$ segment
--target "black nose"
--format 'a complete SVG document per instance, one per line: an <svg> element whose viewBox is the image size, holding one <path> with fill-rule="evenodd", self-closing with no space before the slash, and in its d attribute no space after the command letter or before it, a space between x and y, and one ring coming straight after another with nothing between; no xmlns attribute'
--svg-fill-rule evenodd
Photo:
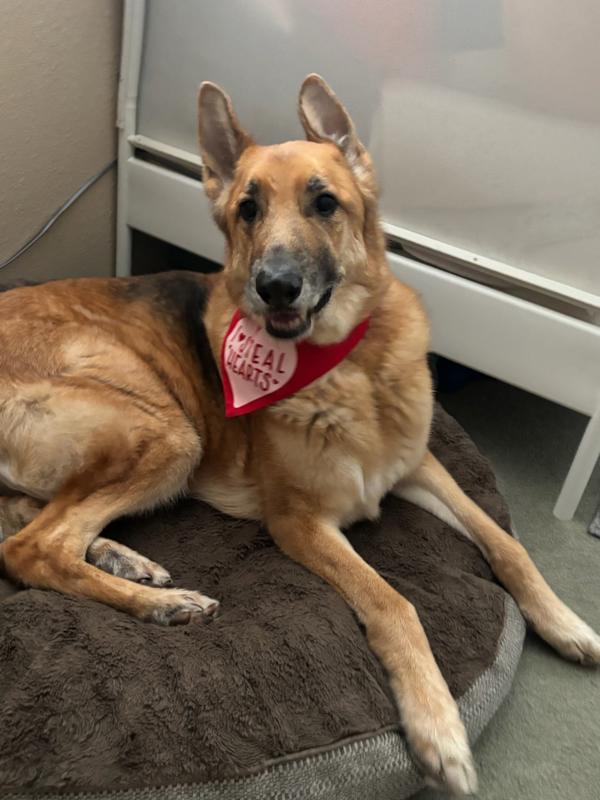
<svg viewBox="0 0 600 800"><path fill-rule="evenodd" d="M298 272L290 270L272 272L268 270L260 270L256 278L256 289L259 295L266 304L275 309L284 309L288 307L297 299L301 292L302 288L302 277Z"/></svg>

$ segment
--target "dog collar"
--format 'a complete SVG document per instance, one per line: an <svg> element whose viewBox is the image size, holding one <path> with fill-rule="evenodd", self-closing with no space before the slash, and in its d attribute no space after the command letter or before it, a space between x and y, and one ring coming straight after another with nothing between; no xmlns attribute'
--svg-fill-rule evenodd
<svg viewBox="0 0 600 800"><path fill-rule="evenodd" d="M322 346L303 341L299 342L272 337L261 325L236 310L223 341L221 352L221 376L225 400L225 413L227 417L240 416L275 403L294 394L329 371L342 361L364 337L369 324L369 317L358 324L343 342Z"/></svg>

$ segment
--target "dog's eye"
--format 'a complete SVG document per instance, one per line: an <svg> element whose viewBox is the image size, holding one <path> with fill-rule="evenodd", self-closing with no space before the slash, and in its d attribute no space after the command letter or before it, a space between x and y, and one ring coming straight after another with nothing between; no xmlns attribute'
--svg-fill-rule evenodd
<svg viewBox="0 0 600 800"><path fill-rule="evenodd" d="M323 216L328 216L332 215L338 206L338 201L331 193L323 193L316 197L314 204L318 213Z"/></svg>
<svg viewBox="0 0 600 800"><path fill-rule="evenodd" d="M256 202L252 199L246 199L241 202L238 209L240 217L245 221L249 223L253 222L257 215L258 211L258 207Z"/></svg>

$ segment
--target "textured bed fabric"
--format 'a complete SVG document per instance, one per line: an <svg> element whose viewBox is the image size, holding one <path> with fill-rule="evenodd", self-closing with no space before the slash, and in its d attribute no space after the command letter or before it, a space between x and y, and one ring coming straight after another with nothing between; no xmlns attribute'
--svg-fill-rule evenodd
<svg viewBox="0 0 600 800"><path fill-rule="evenodd" d="M15 592L0 602L0 794L53 792L118 793L124 798L163 797L175 800L226 798L321 798L406 797L422 785L405 747L383 670L370 652L353 614L325 583L280 554L258 525L228 519L206 506L188 501L149 517L119 521L106 532L168 567L177 584L199 589L223 601L221 616L211 625L164 629L137 621L101 605L34 590ZM355 525L348 536L359 552L416 605L443 673L459 702L472 739L477 737L508 690L522 647L523 623L512 602L496 583L476 548L435 518L407 503L389 497L378 522ZM438 410L432 448L466 490L507 530L511 522L490 468L455 421Z"/></svg>
<svg viewBox="0 0 600 800"><path fill-rule="evenodd" d="M296 754L245 777L215 782L100 792L34 794L27 792L9 792L4 800L29 800L33 797L42 797L46 800L62 800L66 797L83 800L194 800L305 800L362 800L373 797L379 800L403 800L422 788L424 784L409 755L404 738L398 730L358 737L353 742L342 742L318 752ZM525 625L515 603L506 596L505 607L505 624L494 663L458 701L471 741L475 741L509 690L522 651Z"/></svg>

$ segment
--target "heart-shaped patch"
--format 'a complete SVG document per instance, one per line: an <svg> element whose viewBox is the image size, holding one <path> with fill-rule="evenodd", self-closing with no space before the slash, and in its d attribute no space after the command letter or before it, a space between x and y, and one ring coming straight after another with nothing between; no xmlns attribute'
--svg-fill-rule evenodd
<svg viewBox="0 0 600 800"><path fill-rule="evenodd" d="M304 341L298 343L270 336L261 325L243 316L239 310L234 313L228 330L224 338L221 351L221 373L225 403L225 415L229 417L245 414L275 403L284 398L292 395L336 366L360 341L366 333L369 322L368 318L359 323L343 341L325 346L320 346Z"/></svg>
<svg viewBox="0 0 600 800"><path fill-rule="evenodd" d="M244 317L239 319L225 339L223 358L223 365L229 381L233 409L239 409L282 388L293 376L297 363L297 351L294 342L273 338L262 326Z"/></svg>

